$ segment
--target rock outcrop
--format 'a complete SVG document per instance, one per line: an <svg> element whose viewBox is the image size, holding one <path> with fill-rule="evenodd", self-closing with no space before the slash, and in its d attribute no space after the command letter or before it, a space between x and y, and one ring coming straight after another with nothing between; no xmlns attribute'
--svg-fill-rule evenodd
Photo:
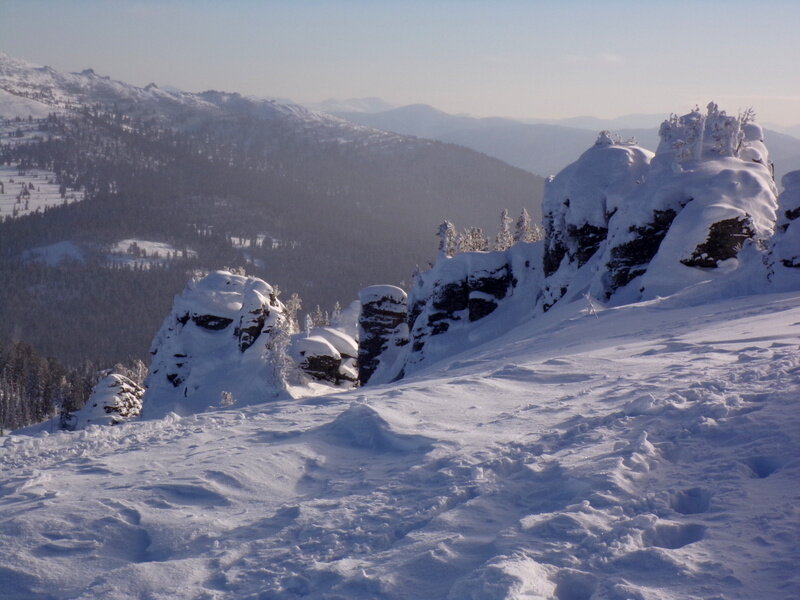
<svg viewBox="0 0 800 600"><path fill-rule="evenodd" d="M418 275L409 295L408 325L410 332L410 343L404 345L399 360L393 360L392 367L373 377L373 382L385 382L406 375L443 356L475 344L486 336L492 336L522 314L528 315L532 312L535 298L541 282L542 242L516 244L507 250L487 252L467 252L448 257L442 254L430 270ZM505 318L483 332L475 331L474 324L487 321L509 302L510 296L516 296L521 300L515 307L505 312Z"/></svg>
<svg viewBox="0 0 800 600"><path fill-rule="evenodd" d="M344 385L352 386L358 382L358 345L352 338L343 332L329 327L312 328L310 337L302 334L293 337L290 347L290 354L302 371L316 380L330 383L337 386Z"/></svg>
<svg viewBox="0 0 800 600"><path fill-rule="evenodd" d="M778 199L778 216L775 235L770 248L770 260L771 278L781 287L787 286L791 289L794 280L800 276L800 170L787 173L782 179L782 185L784 189Z"/></svg>
<svg viewBox="0 0 800 600"><path fill-rule="evenodd" d="M398 357L401 348L408 343L407 307L407 295L401 288L387 285L365 287L359 294L361 309L359 320L359 339L358 354L359 380L362 385L366 384L379 369L388 370Z"/></svg>
<svg viewBox="0 0 800 600"><path fill-rule="evenodd" d="M83 407L68 418L66 425L69 429L83 429L91 425L115 425L137 416L141 413L145 389L127 377L113 373L106 376L95 385L89 398Z"/></svg>
<svg viewBox="0 0 800 600"><path fill-rule="evenodd" d="M283 386L273 375L274 363L270 353L282 351L279 344L273 343L278 335L288 338L284 308L270 285L258 278L217 271L191 281L174 301L173 308L151 345L152 362L146 383L148 400L145 412L175 410L181 412L193 412L217 403L222 392L232 393L234 398L254 389L263 395L272 395Z"/></svg>
<svg viewBox="0 0 800 600"><path fill-rule="evenodd" d="M546 278L537 300L538 308L546 311L562 298L569 301L587 293L605 301L626 302L673 293L677 290L740 269L739 259L742 249L752 247L763 253L775 225L776 190L772 177L772 169L761 128L751 121L751 113L732 118L711 102L703 114L698 109L680 117L674 116L661 125L659 146L655 154L602 132L596 144L547 183L543 208L546 237L542 266Z"/></svg>
<svg viewBox="0 0 800 600"><path fill-rule="evenodd" d="M620 205L636 186L642 182L654 153L640 147L633 141L620 141L604 131L600 133L594 146L585 152L579 159L546 182L543 208L545 235L545 248L542 266L546 279L540 302L545 311L564 295L577 270L587 263L601 248L608 234L609 220L618 210Z"/></svg>

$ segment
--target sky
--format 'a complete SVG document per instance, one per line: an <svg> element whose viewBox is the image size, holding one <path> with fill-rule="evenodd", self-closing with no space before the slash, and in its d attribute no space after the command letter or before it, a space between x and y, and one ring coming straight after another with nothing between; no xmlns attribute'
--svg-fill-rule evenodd
<svg viewBox="0 0 800 600"><path fill-rule="evenodd" d="M730 113L752 106L761 122L800 125L800 71L797 67L800 5L796 0L729 1L583 0L540 1L534 0L397 0L266 0L186 1L0 0L0 49L13 56L68 72L93 67L97 73L138 85L154 82L192 91L215 89L310 103L329 98L379 97L393 104L427 103L447 112L485 116L554 119L586 115L607 118L636 113L683 113L712 99Z"/></svg>

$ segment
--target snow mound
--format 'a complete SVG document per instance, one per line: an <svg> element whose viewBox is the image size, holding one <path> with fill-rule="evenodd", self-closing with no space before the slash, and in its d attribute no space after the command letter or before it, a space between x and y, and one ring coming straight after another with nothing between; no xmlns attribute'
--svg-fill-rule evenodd
<svg viewBox="0 0 800 600"><path fill-rule="evenodd" d="M556 585L551 581L548 570L534 560L523 555L508 557L504 556L498 557L478 569L470 576L456 583L447 596L447 600L548 600L555 597Z"/></svg>
<svg viewBox="0 0 800 600"><path fill-rule="evenodd" d="M393 431L389 423L383 419L375 409L364 404L352 404L332 422L319 428L319 432L323 439L336 445L378 452L426 452L431 449L431 441L421 436L401 434Z"/></svg>

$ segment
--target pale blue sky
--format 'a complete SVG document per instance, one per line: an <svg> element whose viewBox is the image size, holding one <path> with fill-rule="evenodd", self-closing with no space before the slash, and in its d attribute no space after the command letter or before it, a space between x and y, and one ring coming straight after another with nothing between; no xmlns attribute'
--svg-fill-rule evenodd
<svg viewBox="0 0 800 600"><path fill-rule="evenodd" d="M761 121L791 125L800 123L800 4L797 0L657 2L563 0L559 2L497 0L389 1L372 0L218 1L74 1L0 0L0 49L12 55L62 70L76 71L88 68L140 86L153 81L196 92L209 88L305 101L375 95L395 104L425 102L449 112L534 118L557 118L582 115L612 117L625 114L681 112L713 99L730 112L753 105Z"/></svg>

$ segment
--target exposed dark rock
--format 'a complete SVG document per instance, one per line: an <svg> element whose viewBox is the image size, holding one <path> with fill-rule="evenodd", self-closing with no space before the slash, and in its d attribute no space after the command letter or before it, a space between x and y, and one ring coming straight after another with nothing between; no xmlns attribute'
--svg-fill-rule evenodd
<svg viewBox="0 0 800 600"><path fill-rule="evenodd" d="M673 209L654 211L652 223L639 227L632 227L628 230L636 235L633 239L613 248L608 266L611 275L611 289L608 295L644 273L647 265L657 252L673 221L677 214Z"/></svg>
<svg viewBox="0 0 800 600"><path fill-rule="evenodd" d="M467 280L467 285L469 292L468 298L471 300L473 296L473 291L490 295L497 299L503 299L508 293L509 289L512 285L512 277L509 266L506 264L497 269L489 271L479 271L474 273L470 273Z"/></svg>
<svg viewBox="0 0 800 600"><path fill-rule="evenodd" d="M435 310L440 312L429 317L430 321L438 320L444 318L458 319L456 313L467 309L469 297L469 288L466 281L457 281L459 282L447 283L436 289L431 299L431 305Z"/></svg>
<svg viewBox="0 0 800 600"><path fill-rule="evenodd" d="M787 220L792 221L800 217L800 206L796 207L796 208L788 210L785 211L785 216Z"/></svg>
<svg viewBox="0 0 800 600"><path fill-rule="evenodd" d="M755 232L751 225L749 217L738 217L736 218L728 219L714 223L709 229L707 240L696 248L690 257L679 261L684 265L692 267L717 268L717 262L736 257L745 240L753 237Z"/></svg>
<svg viewBox="0 0 800 600"><path fill-rule="evenodd" d="M602 242L606 239L608 231L607 227L600 227L592 225L588 223L584 223L581 227L568 226L567 231L570 238L574 241L576 248L572 256L579 267L587 263L597 250Z"/></svg>
<svg viewBox="0 0 800 600"><path fill-rule="evenodd" d="M228 318L211 315L193 315L191 318L196 325L205 329L216 331L222 330L228 327L233 321L232 319Z"/></svg>
<svg viewBox="0 0 800 600"><path fill-rule="evenodd" d="M339 384L342 378L339 372L339 368L341 363L341 359L336 359L335 357L326 355L307 356L299 365L302 370L317 379Z"/></svg>
<svg viewBox="0 0 800 600"><path fill-rule="evenodd" d="M545 250L543 258L543 271L546 277L548 277L557 271L567 253L567 248L560 239L559 235L553 233L553 237L548 237L545 243Z"/></svg>
<svg viewBox="0 0 800 600"><path fill-rule="evenodd" d="M497 302L493 301L492 299L481 296L469 297L469 321L476 321L485 317L492 313L498 306Z"/></svg>
<svg viewBox="0 0 800 600"><path fill-rule="evenodd" d="M370 286L360 292L361 308L359 319L359 347L358 352L359 380L362 386L367 383L381 363L382 358L389 363L396 349L408 343L407 306L406 294L401 289L391 286Z"/></svg>

